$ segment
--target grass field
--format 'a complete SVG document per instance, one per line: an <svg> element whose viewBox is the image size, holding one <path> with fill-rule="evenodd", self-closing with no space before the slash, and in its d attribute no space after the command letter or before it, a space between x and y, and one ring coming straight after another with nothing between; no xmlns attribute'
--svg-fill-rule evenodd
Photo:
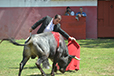
<svg viewBox="0 0 114 76"><path fill-rule="evenodd" d="M89 39L87 40L78 40L76 41L80 44L81 48L81 54L80 69L79 71L75 71L65 72L65 74L63 74L59 72L56 72L58 73L54 75L57 76L114 76L114 39L99 39L93 40ZM6 41L5 41L1 44L0 45L0 76L16 76L18 75L19 63L20 63L22 59L23 47L21 46L16 46ZM24 70L22 72L22 76L41 76L40 72L37 68L35 64L35 63L37 59L37 58L35 59L30 59L25 66ZM45 73L46 71L47 76L50 76L51 69L44 69ZM17 42L22 43L24 43L24 40L17 40ZM52 63L51 60L50 63Z"/></svg>

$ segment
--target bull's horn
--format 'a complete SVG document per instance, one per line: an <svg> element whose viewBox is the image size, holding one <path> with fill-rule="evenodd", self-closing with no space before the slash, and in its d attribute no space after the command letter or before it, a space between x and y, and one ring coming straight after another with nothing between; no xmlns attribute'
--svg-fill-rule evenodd
<svg viewBox="0 0 114 76"><path fill-rule="evenodd" d="M79 58L78 59L75 55L74 59L78 60L82 60Z"/></svg>

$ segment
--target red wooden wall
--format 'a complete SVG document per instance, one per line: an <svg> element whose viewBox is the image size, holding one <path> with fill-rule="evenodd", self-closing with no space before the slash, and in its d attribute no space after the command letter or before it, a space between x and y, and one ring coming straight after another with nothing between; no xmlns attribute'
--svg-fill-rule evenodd
<svg viewBox="0 0 114 76"><path fill-rule="evenodd" d="M114 37L114 0L99 0L98 3L98 37Z"/></svg>
<svg viewBox="0 0 114 76"><path fill-rule="evenodd" d="M86 39L86 17L82 17L78 19L80 20L78 22L76 18L75 17L77 16L62 16L61 27L64 31L65 31L71 36L75 37L77 39Z"/></svg>
<svg viewBox="0 0 114 76"><path fill-rule="evenodd" d="M0 39L8 37L12 37L18 39L26 39L29 35L29 28L37 21L43 17L48 15L49 16L53 17L56 13L57 14L63 15L66 9L66 7L0 7ZM97 37L97 6L83 6L83 11L86 12L87 15L86 20L86 38L92 38L96 39ZM75 13L79 11L79 7L77 6L72 6L71 8ZM36 29L31 33L35 34L37 32L38 28ZM70 35L73 36L75 35ZM68 29L70 29L69 27Z"/></svg>

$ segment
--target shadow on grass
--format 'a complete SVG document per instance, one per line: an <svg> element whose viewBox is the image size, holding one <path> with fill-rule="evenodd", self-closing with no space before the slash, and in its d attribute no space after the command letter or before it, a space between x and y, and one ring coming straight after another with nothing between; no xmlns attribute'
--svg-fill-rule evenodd
<svg viewBox="0 0 114 76"><path fill-rule="evenodd" d="M24 69L37 69L37 67L35 66L31 67L24 67ZM19 69L19 67L8 67L11 69Z"/></svg>
<svg viewBox="0 0 114 76"><path fill-rule="evenodd" d="M65 72L74 73L77 71L75 70L70 70Z"/></svg>
<svg viewBox="0 0 114 76"><path fill-rule="evenodd" d="M81 47L94 48L113 48L114 46L114 39L89 39L85 40L80 40L78 41Z"/></svg>
<svg viewBox="0 0 114 76"><path fill-rule="evenodd" d="M26 75L29 76L43 76L40 74L36 74L34 75ZM55 73L55 75L61 75L61 73ZM46 76L51 76L51 74L46 74Z"/></svg>
<svg viewBox="0 0 114 76"><path fill-rule="evenodd" d="M26 75L29 76L41 76L41 74L35 74L33 75ZM56 75L62 75L64 73L53 73ZM65 72L69 72L72 73L70 72L74 73L77 71L67 71ZM45 75L47 76L51 76L51 74L49 73L47 74Z"/></svg>
<svg viewBox="0 0 114 76"><path fill-rule="evenodd" d="M41 74L37 74L35 75L25 75L28 76L43 76ZM52 76L50 74L46 74L46 76Z"/></svg>
<svg viewBox="0 0 114 76"><path fill-rule="evenodd" d="M25 69L39 69L35 66L31 67L24 67L23 71ZM73 70L69 70L71 71L66 71L65 73L75 73L77 71ZM32 74L30 75L25 75L28 76L41 76L41 74ZM59 69L57 73L53 73L56 75L62 75L63 73L59 72ZM19 69L19 67L8 67L11 69ZM45 76L51 76L50 72L45 74L47 75ZM45 71L44 70L44 72L45 72Z"/></svg>

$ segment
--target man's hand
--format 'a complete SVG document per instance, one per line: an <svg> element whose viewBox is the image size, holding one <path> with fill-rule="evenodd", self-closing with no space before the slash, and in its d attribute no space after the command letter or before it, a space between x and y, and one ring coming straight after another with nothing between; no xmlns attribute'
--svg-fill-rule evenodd
<svg viewBox="0 0 114 76"><path fill-rule="evenodd" d="M78 14L79 17L81 17L81 14Z"/></svg>
<svg viewBox="0 0 114 76"><path fill-rule="evenodd" d="M34 30L31 28L30 27L29 32L32 32Z"/></svg>
<svg viewBox="0 0 114 76"><path fill-rule="evenodd" d="M69 39L76 41L77 40L73 37L69 37Z"/></svg>

